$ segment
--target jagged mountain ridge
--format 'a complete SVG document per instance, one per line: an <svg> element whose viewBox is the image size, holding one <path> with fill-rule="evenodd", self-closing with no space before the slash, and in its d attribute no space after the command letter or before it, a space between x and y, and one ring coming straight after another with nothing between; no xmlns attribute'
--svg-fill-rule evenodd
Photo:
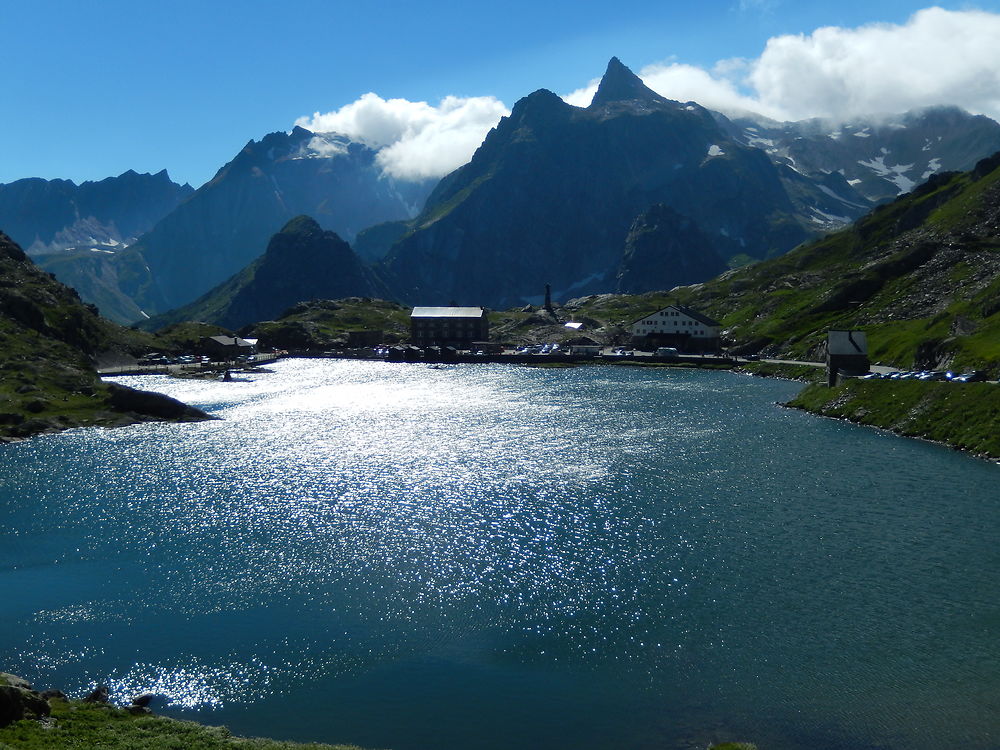
<svg viewBox="0 0 1000 750"><path fill-rule="evenodd" d="M844 203L801 174L786 178L761 150L738 143L719 126L711 113L697 104L670 101L652 91L616 58L611 61L590 107L575 108L544 88L519 101L484 141L469 163L444 178L428 199L426 209L411 223L409 232L395 243L385 263L402 299L427 303L455 300L501 307L536 301L546 281L561 298L614 288L628 230L637 216L659 202L693 222L721 258L763 258L782 253L814 234L818 227L802 211L803 204L845 212ZM853 203L848 218L860 217L871 205L837 174L823 176ZM785 183L798 179L798 188L793 194Z"/></svg>
<svg viewBox="0 0 1000 750"><path fill-rule="evenodd" d="M253 323L274 319L289 308L302 301L317 299L335 299L348 296L385 297L387 293L385 286L336 233L324 229L309 216L297 216L290 221L270 239L265 252L248 266L192 303L144 322L142 327L152 331L183 321L197 321L219 325L231 330L236 330Z"/></svg>
<svg viewBox="0 0 1000 750"><path fill-rule="evenodd" d="M115 251L134 241L175 208L194 191L191 186L173 183L165 169L155 174L140 174L129 170L119 176L76 184L69 180L28 178L0 185L0 225L10 238L32 255L65 251L77 247L102 251Z"/></svg>
<svg viewBox="0 0 1000 750"><path fill-rule="evenodd" d="M424 183L403 183L384 175L376 160L376 150L334 134L317 134L296 126L291 133L273 133L249 144L211 180L121 255L137 274L132 278L122 278L122 291L147 313L167 311L192 300L245 267L261 253L269 238L296 215L312 215L320 225L350 239L365 227L414 215L431 187Z"/></svg>
<svg viewBox="0 0 1000 750"><path fill-rule="evenodd" d="M1000 125L986 116L971 115L956 107L938 106L891 116L857 118L841 123L818 119L779 123L755 116L728 118L716 115L721 125L739 142L764 149L774 162L806 175L841 173L857 191L876 204L893 199L940 172L971 170L980 159L1000 150Z"/></svg>
<svg viewBox="0 0 1000 750"><path fill-rule="evenodd" d="M519 133L535 139L535 151L526 143L508 144L507 156L523 154L526 164L503 167L507 187L531 196L518 205L518 195L489 195L483 183L496 182L496 174L466 166L443 179L428 202L427 221L406 224L431 186L389 181L376 166L373 150L335 134L315 134L301 128L252 141L208 184L131 250L114 254L85 251L37 257L39 262L118 322L130 322L175 305L194 288L208 290L211 277L222 279L251 263L273 233L297 213L308 213L349 239L358 231L356 250L368 262L379 262L397 243L410 246L411 262L389 261L385 273L398 297L417 302L430 293L447 302L469 292L469 303L488 302L498 306L537 299L546 280L564 297L595 291L647 289L652 277L665 286L689 283L691 268L716 268L715 255L734 265L783 251L801 239L845 225L914 177L961 166L991 150L1000 125L948 107L851 124L836 129L823 122L774 123L758 118L726 118L690 103L672 102L653 92L614 58L591 105L569 118L606 128L605 138L589 141L622 164L615 180L590 167L601 160L576 157L552 136L544 145L535 131L557 107L550 92L535 92L532 106L542 114ZM656 202L668 206L711 245L707 259L680 257L678 235L657 246L645 232L641 258L628 243L631 225ZM663 188L677 165L662 153L692 135L698 123L706 127L701 134L702 163L689 181L694 198L679 197ZM642 134L623 133L622 122L656 118L669 110L680 123L687 113L688 131L648 139L643 149L612 140L642 142ZM396 221L369 225L364 210L393 203ZM533 160L543 172L569 164L570 178L562 182L531 174ZM747 154L765 151L776 170L777 183ZM457 234L443 236L457 208L471 226L457 226ZM487 287L491 278L507 291L494 296ZM459 252L466 254L460 267L451 267ZM561 245L559 258L551 258L550 248ZM724 217L726 211L759 216ZM510 294L516 279L524 288ZM510 234L508 246L496 240Z"/></svg>

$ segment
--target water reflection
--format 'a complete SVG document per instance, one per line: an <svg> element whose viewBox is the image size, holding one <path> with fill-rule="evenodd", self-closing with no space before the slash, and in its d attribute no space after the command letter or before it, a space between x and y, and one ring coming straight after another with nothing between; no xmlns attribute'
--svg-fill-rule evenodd
<svg viewBox="0 0 1000 750"><path fill-rule="evenodd" d="M796 386L715 373L588 368L554 371L472 366L433 371L419 366L289 360L251 381L225 384L150 378L138 384L213 410L223 421L74 432L5 447L0 509L8 530L0 539L0 621L11 636L0 648L5 667L77 691L103 680L124 695L152 688L190 716L197 707L240 732L397 747L503 747L511 742L511 711L528 746L625 747L705 746L706 733L753 735L769 747L994 747L996 740L998 610L994 603L998 515L991 494L997 468L953 453L773 407ZM297 711L306 695L323 713Z"/></svg>

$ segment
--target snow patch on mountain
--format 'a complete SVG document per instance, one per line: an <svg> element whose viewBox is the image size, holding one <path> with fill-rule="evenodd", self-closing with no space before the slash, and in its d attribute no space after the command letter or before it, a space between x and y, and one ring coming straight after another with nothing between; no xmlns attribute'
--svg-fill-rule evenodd
<svg viewBox="0 0 1000 750"><path fill-rule="evenodd" d="M885 154L867 161L859 160L858 164L868 168L877 175L896 185L901 194L910 191L917 184L914 180L904 175L916 165L912 164L889 166L885 164ZM881 149L886 153L886 149Z"/></svg>
<svg viewBox="0 0 1000 750"><path fill-rule="evenodd" d="M810 217L810 221L819 227L826 229L833 229L842 227L851 222L849 217L831 214L814 207L811 210L813 215Z"/></svg>
<svg viewBox="0 0 1000 750"><path fill-rule="evenodd" d="M927 170L921 175L921 181L926 180L941 169L941 162L940 158L932 158L927 165Z"/></svg>
<svg viewBox="0 0 1000 750"><path fill-rule="evenodd" d="M328 159L347 154L349 150L349 140L337 134L331 133L320 133L315 135L306 143L290 158L297 159L304 159L315 158Z"/></svg>
<svg viewBox="0 0 1000 750"><path fill-rule="evenodd" d="M835 191L824 185L818 185L820 191L840 202L846 205L860 209L865 210L869 207L849 200L839 195Z"/></svg>

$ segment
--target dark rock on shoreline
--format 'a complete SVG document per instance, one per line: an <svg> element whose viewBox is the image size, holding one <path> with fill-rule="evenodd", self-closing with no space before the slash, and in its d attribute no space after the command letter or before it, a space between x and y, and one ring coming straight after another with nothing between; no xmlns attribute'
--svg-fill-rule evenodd
<svg viewBox="0 0 1000 750"><path fill-rule="evenodd" d="M50 714L50 708L48 702L37 692L31 689L31 685L26 681L16 676L5 673L0 673L0 727L7 725L25 718L39 718Z"/></svg>
<svg viewBox="0 0 1000 750"><path fill-rule="evenodd" d="M112 383L108 385L110 394L110 404L116 409L142 417L185 422L210 420L215 418L203 411L160 393L138 390Z"/></svg>

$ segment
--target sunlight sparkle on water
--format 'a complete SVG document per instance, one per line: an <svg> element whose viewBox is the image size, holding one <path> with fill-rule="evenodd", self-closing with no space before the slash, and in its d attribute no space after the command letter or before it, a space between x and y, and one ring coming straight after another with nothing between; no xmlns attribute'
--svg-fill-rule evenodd
<svg viewBox="0 0 1000 750"><path fill-rule="evenodd" d="M996 513L978 499L994 487L995 468L942 450L775 408L796 386L717 373L601 368L556 371L467 366L440 369L380 363L292 360L246 382L220 383L150 377L125 381L209 409L219 422L76 431L3 448L7 471L0 498L11 531L0 535L0 583L19 593L0 601L0 617L11 634L0 658L37 682L81 690L102 681L123 695L152 689L183 713L205 706L238 731L417 750L421 727L455 726L453 747L498 749L477 725L464 734L459 714L510 724L497 705L516 711L531 736L572 737L575 747L669 747L692 726L728 723L776 748L838 748L863 743L930 750L959 736L971 750L989 749L998 676L983 667L998 660L987 553L1000 528ZM600 719L623 712L638 718L627 729ZM294 713L304 700L327 706L306 718ZM936 715L945 684L955 710ZM795 734L802 725L822 727L806 740ZM879 472L857 471L879 453ZM396 719L387 722L385 704L394 699Z"/></svg>

